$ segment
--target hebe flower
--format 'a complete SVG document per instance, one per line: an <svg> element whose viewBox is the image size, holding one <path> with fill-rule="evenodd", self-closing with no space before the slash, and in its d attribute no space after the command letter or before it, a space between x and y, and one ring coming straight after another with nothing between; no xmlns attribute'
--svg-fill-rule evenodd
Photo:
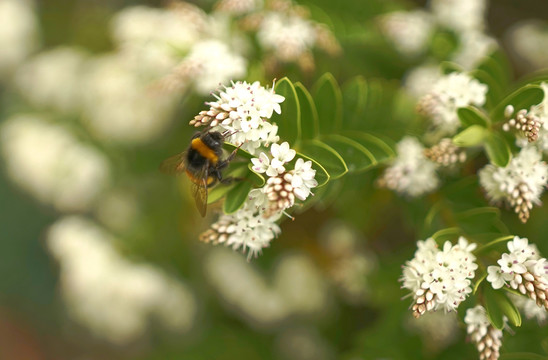
<svg viewBox="0 0 548 360"><path fill-rule="evenodd" d="M536 302L539 307L543 307L548 311L548 273L547 275L548 264L546 258L540 258L538 250L535 245L529 244L527 238L520 238L516 236L513 240L509 241L507 245L509 252L502 254L501 258L497 261L498 265L492 265L488 267L488 274L487 281L489 281L494 289L498 289L507 286L520 292Z"/></svg>
<svg viewBox="0 0 548 360"><path fill-rule="evenodd" d="M218 128L221 132L228 130L232 135L226 140L257 156L260 147L265 147L280 140L277 134L278 126L268 121L272 116L274 112L281 114L280 103L284 102L284 97L275 93L273 88L269 89L262 87L259 82L249 83L239 81L221 91L216 95L217 101L207 103L211 109L200 112L189 124L197 127L205 125Z"/></svg>
<svg viewBox="0 0 548 360"><path fill-rule="evenodd" d="M503 335L501 330L494 328L487 317L485 308L483 308L480 304L475 307L467 310L464 321L467 326L467 332L471 340L476 346L481 360L495 360L499 358L499 350L502 344L501 340Z"/></svg>
<svg viewBox="0 0 548 360"><path fill-rule="evenodd" d="M542 156L535 147L529 147L521 150L518 156L514 157L506 167L502 168L489 164L479 171L479 175L480 183L487 192L487 197L494 202L505 202L512 206L522 222L526 222L529 217L529 213L534 204L540 204L540 197L544 190L548 182L548 165L542 160Z"/></svg>
<svg viewBox="0 0 548 360"><path fill-rule="evenodd" d="M470 279L474 278L476 270L478 266L475 262L475 256L471 253L476 247L476 243L469 244L465 237L460 237L456 245L452 245L449 241L446 241L441 251L433 238L418 241L418 248L413 259L407 262L403 267L403 274L400 280L404 283L402 287L410 290L415 302L412 307L413 315L418 318L427 311L432 311L441 308L447 312L456 310L460 304L472 290Z"/></svg>
<svg viewBox="0 0 548 360"><path fill-rule="evenodd" d="M460 125L457 113L457 108L473 105L481 106L485 103L488 87L465 73L454 72L440 78L432 87L429 93L423 96L419 101L417 108L418 112L430 118L434 127L439 133L449 135L454 134Z"/></svg>
<svg viewBox="0 0 548 360"><path fill-rule="evenodd" d="M267 121L274 112L281 113L280 103L284 100L282 96L275 94L273 89L266 89L257 82L250 84L238 81L217 96L218 101L209 103L210 110L201 112L190 124L195 126L208 125L217 130L228 131L232 134L227 140L258 157L251 159L253 171L268 176L263 187L251 191L241 209L232 214L224 214L200 237L202 241L217 244L222 243L235 249L241 249L248 254L248 259L259 254L280 232L279 226L276 222L284 211L295 205L295 199L304 200L311 194L311 189L319 184L315 179L316 170L312 169L312 162L299 158L293 162L297 154L286 141L278 145L277 126Z"/></svg>

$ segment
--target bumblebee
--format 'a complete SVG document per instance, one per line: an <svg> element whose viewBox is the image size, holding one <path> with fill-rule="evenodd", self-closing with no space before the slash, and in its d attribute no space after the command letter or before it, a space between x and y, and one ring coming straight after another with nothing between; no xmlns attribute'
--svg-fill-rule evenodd
<svg viewBox="0 0 548 360"><path fill-rule="evenodd" d="M229 163L235 156L238 149L235 149L226 159L221 159L223 153L222 148L225 138L228 134L228 132L207 131L202 133L197 133L193 136L190 144L187 150L179 154L170 157L162 162L160 166L160 170L165 173L172 174L177 174L185 172L191 182L191 193L195 200L196 205L202 217L206 214L207 206L208 188L214 185L218 182L225 183L229 182L233 179L224 179L222 175L222 170L227 167Z"/></svg>

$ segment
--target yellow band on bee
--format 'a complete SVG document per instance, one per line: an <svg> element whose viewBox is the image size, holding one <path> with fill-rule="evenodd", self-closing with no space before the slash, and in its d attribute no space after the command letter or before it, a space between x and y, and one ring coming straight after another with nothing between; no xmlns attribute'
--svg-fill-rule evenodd
<svg viewBox="0 0 548 360"><path fill-rule="evenodd" d="M212 165L216 164L218 160L218 157L213 150L209 147L199 138L194 138L191 143L191 147L197 151L204 157L210 161Z"/></svg>

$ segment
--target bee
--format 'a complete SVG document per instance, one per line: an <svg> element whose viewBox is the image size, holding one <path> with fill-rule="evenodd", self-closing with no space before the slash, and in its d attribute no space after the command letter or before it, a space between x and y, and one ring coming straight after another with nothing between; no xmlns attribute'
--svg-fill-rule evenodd
<svg viewBox="0 0 548 360"><path fill-rule="evenodd" d="M160 168L161 171L168 174L177 174L185 172L191 182L191 193L195 200L196 205L203 218L205 216L207 208L208 188L214 185L218 182L225 184L233 180L230 178L223 178L222 171L236 155L238 149L235 149L226 159L221 159L223 153L222 148L226 136L231 135L228 131L222 133L215 131L206 131L201 133L196 133L192 138L189 147L183 152L168 158L161 163Z"/></svg>

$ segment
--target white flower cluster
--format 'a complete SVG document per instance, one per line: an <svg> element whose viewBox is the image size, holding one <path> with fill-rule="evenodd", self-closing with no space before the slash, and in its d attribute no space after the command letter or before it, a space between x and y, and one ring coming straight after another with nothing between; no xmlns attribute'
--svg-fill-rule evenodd
<svg viewBox="0 0 548 360"><path fill-rule="evenodd" d="M244 81L234 83L229 87L225 87L224 91L220 91L218 95L214 94L218 101L206 103L211 107L208 111L203 111L189 123L195 126L208 125L222 132L227 131L231 134L227 141L238 146L254 155L258 155L260 147L267 147L271 144L279 141L277 125L268 121L274 113L281 114L280 103L286 99L282 96L274 93L274 87L268 89L260 85L258 81L251 84Z"/></svg>
<svg viewBox="0 0 548 360"><path fill-rule="evenodd" d="M544 93L544 97L541 103L531 108L527 115L530 118L536 120L534 124L537 131L532 133L535 135L535 139L532 144L543 152L543 153L548 155L548 83L542 82L540 85ZM526 133L522 134L523 136L518 136L515 143L520 147L526 147L532 143L527 135L528 128L525 127Z"/></svg>
<svg viewBox="0 0 548 360"><path fill-rule="evenodd" d="M467 332L472 342L475 344L480 356L478 357L482 360L497 360L499 357L499 350L502 344L502 339L503 335L502 331L493 327L487 317L486 310L480 305L478 305L473 308L468 309L465 316L464 321L467 326Z"/></svg>
<svg viewBox="0 0 548 360"><path fill-rule="evenodd" d="M454 72L440 78L432 87L429 93L424 96L419 100L418 111L431 119L434 128L440 135L453 135L460 125L457 113L458 108L470 105L482 106L485 103L488 87L465 73Z"/></svg>
<svg viewBox="0 0 548 360"><path fill-rule="evenodd" d="M535 301L527 297L514 294L509 294L509 296L516 307L524 314L527 319L531 319L535 318L539 325L545 325L548 319L548 312L543 308L538 306Z"/></svg>
<svg viewBox="0 0 548 360"><path fill-rule="evenodd" d="M135 66L139 66L143 72L161 78L160 84L164 85L168 90L192 87L200 94L208 94L220 84L235 78L242 78L246 73L247 62L232 43L228 43L219 37L227 34L215 34L213 30L224 26L216 16L210 16L194 5L183 2L174 2L170 7L162 9L139 6L129 7L121 11L113 20L113 34L122 56Z"/></svg>
<svg viewBox="0 0 548 360"><path fill-rule="evenodd" d="M0 53L0 77L7 76L37 47L38 39L38 20L34 10L34 2L31 0L2 0L0 3L0 46L2 50Z"/></svg>
<svg viewBox="0 0 548 360"><path fill-rule="evenodd" d="M1 148L9 176L16 183L38 199L62 211L84 210L89 208L98 196L107 186L110 176L110 168L108 160L103 154L96 149L79 141L67 130L61 126L48 123L45 119L32 115L17 115L4 122L0 128Z"/></svg>
<svg viewBox="0 0 548 360"><path fill-rule="evenodd" d="M328 302L328 289L323 276L313 262L307 257L300 254L284 255L276 265L271 279L260 273L254 266L235 254L221 248L211 249L204 262L207 279L231 311L235 312L253 326L262 328L279 326L284 320L296 315L320 315L325 312Z"/></svg>
<svg viewBox="0 0 548 360"><path fill-rule="evenodd" d="M82 98L82 86L81 76L86 69L86 63L88 56L84 51L69 47L59 47L54 49L42 52L33 57L19 67L15 75L15 84L20 93L24 97L36 108L57 111L63 113L75 113L80 109Z"/></svg>
<svg viewBox="0 0 548 360"><path fill-rule="evenodd" d="M497 261L498 265L492 265L487 268L488 272L487 281L489 281L494 289L498 289L507 286L516 290L534 300L539 307L543 307L548 311L548 261L544 258L540 258L539 252L535 245L529 244L527 238L520 238L516 236L513 240L509 241L507 245L509 253L502 254L501 258Z"/></svg>
<svg viewBox="0 0 548 360"><path fill-rule="evenodd" d="M453 245L447 240L444 245L442 250L439 249L434 239L430 238L424 241L418 241L418 248L413 259L407 262L403 268L403 274L400 280L404 283L402 287L410 290L414 300L412 310L415 317L419 317L428 311L434 311L441 308L447 312L456 310L462 301L472 292L471 281L474 277L478 266L475 262L476 257L471 252L478 246L473 243L469 244L465 237L459 237L457 245Z"/></svg>
<svg viewBox="0 0 548 360"><path fill-rule="evenodd" d="M426 52L436 28L449 29L455 33L458 41L458 46L448 59L459 64L466 70L473 70L479 62L496 47L496 41L484 33L485 24L486 0L432 0L427 11L421 10L391 12L380 17L380 27L384 34L394 45L397 50L402 54L409 57L415 57Z"/></svg>
<svg viewBox="0 0 548 360"><path fill-rule="evenodd" d="M380 21L380 25L383 32L394 45L397 50L403 54L409 56L414 56L422 54L426 49L429 40L432 35L434 29L434 25L432 20L428 13L422 10L404 11L393 12L383 16Z"/></svg>
<svg viewBox="0 0 548 360"><path fill-rule="evenodd" d="M411 137L405 137L397 144L397 156L391 165L387 168L382 176L379 180L379 185L395 191L400 194L416 197L435 190L439 184L439 180L436 171L437 165L424 155L424 148L420 142L415 138Z"/></svg>
<svg viewBox="0 0 548 360"><path fill-rule="evenodd" d="M540 204L540 197L548 183L548 165L543 161L541 155L535 147L528 147L521 150L519 154L511 160L507 166L502 168L489 164L479 171L479 175L480 183L487 193L487 197L494 202L505 202L512 206L522 222L526 222L529 217L529 213L534 204Z"/></svg>
<svg viewBox="0 0 548 360"><path fill-rule="evenodd" d="M47 242L49 249L60 265L61 288L64 299L69 306L74 318L90 329L97 336L118 344L123 344L138 339L146 330L149 318L153 317L166 327L178 331L188 331L193 324L197 308L193 294L186 286L151 265L131 263L116 252L112 245L113 240L109 234L85 218L73 216L60 219L49 229Z"/></svg>
<svg viewBox="0 0 548 360"><path fill-rule="evenodd" d="M217 95L217 101L207 103L211 109L201 112L189 124L196 126L209 125L212 129L231 134L226 140L259 157L252 159L253 169L258 173L265 173L268 177L265 186L251 191L243 207L235 213L222 215L209 231L202 234L201 239L206 242L221 243L248 252L248 259L260 253L280 231L276 222L284 211L295 204L295 198L303 201L310 196L312 188L318 185L315 179L316 170L312 169L312 162L300 158L295 161L293 169L286 169L296 155L296 151L290 148L289 143L278 144L277 126L268 121L274 112L281 114L280 103L284 101L284 97L274 93L273 89L266 89L257 82L250 84L243 82L236 82ZM270 146L269 157L264 150Z"/></svg>
<svg viewBox="0 0 548 360"><path fill-rule="evenodd" d="M281 61L290 62L296 61L304 54L311 50L316 40L316 34L312 22L295 14L287 14L276 12L267 12L264 16L258 31L257 36L259 42L265 50L270 51Z"/></svg>

